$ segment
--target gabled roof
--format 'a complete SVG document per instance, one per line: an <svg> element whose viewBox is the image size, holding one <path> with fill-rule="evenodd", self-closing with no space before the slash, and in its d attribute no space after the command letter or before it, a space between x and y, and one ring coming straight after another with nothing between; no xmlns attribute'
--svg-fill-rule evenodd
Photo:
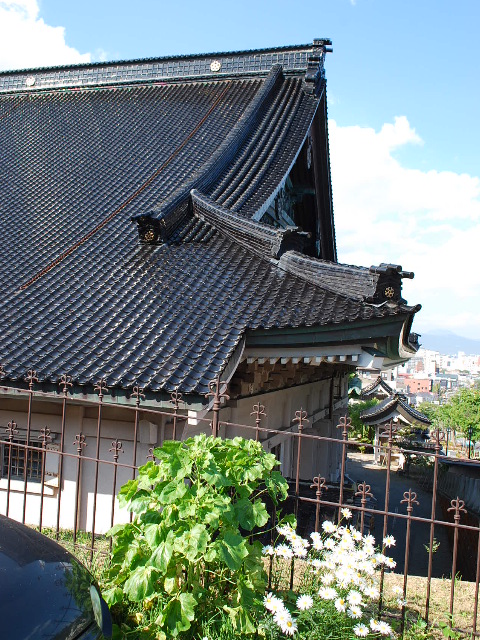
<svg viewBox="0 0 480 640"><path fill-rule="evenodd" d="M377 395L384 396L393 396L395 392L385 381L381 376L378 376L374 382L367 386L362 389L361 394L362 399L367 399L373 397Z"/></svg>
<svg viewBox="0 0 480 640"><path fill-rule="evenodd" d="M408 330L417 307L407 307L399 296L376 305L366 302L375 286L360 268L358 278L338 275L344 267L300 254L308 235L298 228L277 229L261 220L283 187L299 153L308 156L307 139L317 118L326 118L324 62L328 41L319 39L313 45L269 50L0 73L0 286L0 359L10 380L20 380L31 367L43 382L56 382L62 373L70 374L77 385L90 386L102 375L111 386L127 390L137 383L152 390L205 394L209 381L222 372L248 330L362 325L363 336L371 335L370 325L393 322L397 328L385 333L395 342L408 349ZM330 258L336 255L328 170L323 174L322 245ZM328 168L328 144L325 140L321 153Z"/></svg>
<svg viewBox="0 0 480 640"><path fill-rule="evenodd" d="M368 425L385 424L394 418L399 418L402 422L413 425L427 426L431 425L431 421L423 414L415 409L407 403L405 397L400 394L395 394L377 404L363 411L360 415L361 421Z"/></svg>

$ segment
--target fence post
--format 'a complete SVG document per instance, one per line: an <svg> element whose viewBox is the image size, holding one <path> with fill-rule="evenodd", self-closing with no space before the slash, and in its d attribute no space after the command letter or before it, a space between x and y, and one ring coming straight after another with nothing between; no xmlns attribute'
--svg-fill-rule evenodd
<svg viewBox="0 0 480 640"><path fill-rule="evenodd" d="M8 424L6 430L5 430L8 436L9 444L8 466L7 479L7 487L6 510L6 516L9 516L10 497L11 475L11 468L12 446L12 442L16 433L18 433L17 424L13 418Z"/></svg>
<svg viewBox="0 0 480 640"><path fill-rule="evenodd" d="M315 528L315 532L319 531L320 508L321 506L321 497L324 489L326 491L328 490L325 477L318 476L313 478L313 484L309 486L311 489L316 488L316 505Z"/></svg>
<svg viewBox="0 0 480 640"><path fill-rule="evenodd" d="M46 464L46 449L47 443L51 441L51 430L46 426L40 430L41 435L37 438L42 441L42 452L41 475L40 502L39 532L42 532L43 516L44 489L45 462Z"/></svg>
<svg viewBox="0 0 480 640"><path fill-rule="evenodd" d="M221 399L229 400L230 396L226 393L221 391L221 384L224 384L226 390L226 383L220 383L220 375L214 380L209 382L209 392L205 396L206 398L213 397L213 402L212 411L213 413L211 425L211 435L218 438L219 426L219 414L221 406Z"/></svg>
<svg viewBox="0 0 480 640"><path fill-rule="evenodd" d="M408 491L403 493L404 498L401 500L400 504L407 503L407 518L406 541L405 546L404 569L403 591L403 595L401 621L401 634L403 634L406 608L404 603L406 599L408 574L409 553L411 530L411 517L413 510L413 504L419 505L417 498L417 494L410 489Z"/></svg>
<svg viewBox="0 0 480 640"><path fill-rule="evenodd" d="M96 444L95 467L95 475L94 484L93 503L92 526L90 562L92 562L95 543L96 506L97 502L98 482L100 448L100 440L102 416L102 407L104 392L108 391L105 378L101 378L96 384L95 389L98 393L98 414L97 423Z"/></svg>
<svg viewBox="0 0 480 640"><path fill-rule="evenodd" d="M385 512L383 524L382 543L382 554L386 550L383 541L387 535L388 525L388 515L389 505L390 487L391 457L393 446L393 437L397 429L393 424L393 419L386 426L385 430L379 433L379 445L380 441L381 435L388 434L387 449L387 460L386 469L387 473L385 491L384 510ZM382 564L380 576L380 589L379 607L378 609L380 614L383 604L384 569L384 565Z"/></svg>
<svg viewBox="0 0 480 640"><path fill-rule="evenodd" d="M58 385L62 387L62 412L61 427L59 461L58 486L57 507L56 530L56 539L59 540L60 517L60 513L62 493L63 471L63 462L64 444L66 425L66 417L67 399L69 388L72 387L71 377L65 374L61 376L61 378Z"/></svg>
<svg viewBox="0 0 480 640"><path fill-rule="evenodd" d="M452 572L450 596L449 619L449 626L452 626L453 609L455 588L456 570L458 547L458 527L461 517L461 512L468 513L464 507L466 503L457 496L457 498L451 500L451 507L446 510L449 512L454 510L454 540L453 549Z"/></svg>
<svg viewBox="0 0 480 640"><path fill-rule="evenodd" d="M436 509L436 500L438 477L438 464L441 447L440 443L445 437L443 433L437 428L435 431L434 458L434 468L433 477L432 498L431 519L429 543L429 555L427 581L427 586L425 608L425 620L428 624L430 601L431 585L433 561L434 525Z"/></svg>
<svg viewBox="0 0 480 640"><path fill-rule="evenodd" d="M259 439L259 433L261 421L262 417L266 417L265 406L259 403L253 405L253 410L250 414L251 416L255 415L255 439L258 443Z"/></svg>
<svg viewBox="0 0 480 640"><path fill-rule="evenodd" d="M359 491L355 492L355 496L361 496L361 518L360 531L363 536L364 524L365 508L368 496L373 498L373 494L371 492L371 486L364 482L359 485L358 486Z"/></svg>
<svg viewBox="0 0 480 640"><path fill-rule="evenodd" d="M348 433L351 426L351 418L346 415L339 418L339 423L337 426L338 429L342 429L342 456L341 467L340 486L338 516L337 520L340 524L341 516L341 507L343 506L343 502L345 473L346 458L347 452Z"/></svg>
<svg viewBox="0 0 480 640"><path fill-rule="evenodd" d="M78 524L78 517L80 494L81 468L81 461L83 449L88 445L85 440L85 436L82 432L76 435L73 443L77 448L77 462L76 485L75 507L74 522L73 542L75 545L77 536Z"/></svg>
<svg viewBox="0 0 480 640"><path fill-rule="evenodd" d="M32 368L28 373L25 379L28 383L28 402L27 419L26 442L26 446L24 456L24 481L23 496L22 519L22 524L25 524L27 489L28 467L29 447L31 427L33 394L33 388L34 382L38 382L38 378L35 371Z"/></svg>
<svg viewBox="0 0 480 640"><path fill-rule="evenodd" d="M123 443L116 438L112 443L112 447L108 450L113 454L114 465L113 470L112 496L111 511L111 529L114 525L114 516L115 506L116 492L117 474L118 462L119 454L124 452L123 447ZM110 543L112 543L112 538L110 538Z"/></svg>

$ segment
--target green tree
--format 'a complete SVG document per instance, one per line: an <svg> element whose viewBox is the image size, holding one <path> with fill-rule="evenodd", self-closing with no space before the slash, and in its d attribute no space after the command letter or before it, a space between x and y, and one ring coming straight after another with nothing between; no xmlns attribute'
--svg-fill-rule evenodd
<svg viewBox="0 0 480 640"><path fill-rule="evenodd" d="M438 420L446 427L450 427L460 431L467 437L469 434L469 429L472 428L472 436L473 440L480 440L480 389L469 389L463 388L457 393L445 404L439 407L437 412Z"/></svg>
<svg viewBox="0 0 480 640"><path fill-rule="evenodd" d="M422 402L417 407L418 411L425 415L432 423L434 427L440 426L441 420L440 409L441 409L440 405L429 402Z"/></svg>
<svg viewBox="0 0 480 640"><path fill-rule="evenodd" d="M375 427L370 425L365 425L360 418L360 414L367 409L377 405L379 401L374 398L374 399L358 402L353 402L348 406L349 416L351 419L352 428L354 436L364 442L373 443L373 440L375 431Z"/></svg>

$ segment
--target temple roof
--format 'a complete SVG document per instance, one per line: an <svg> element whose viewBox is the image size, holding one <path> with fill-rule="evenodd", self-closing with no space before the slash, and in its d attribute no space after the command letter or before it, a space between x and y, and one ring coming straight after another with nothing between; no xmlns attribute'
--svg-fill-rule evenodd
<svg viewBox="0 0 480 640"><path fill-rule="evenodd" d="M333 326L365 329L379 322L409 328L417 307L407 307L399 293L372 302L379 281L375 272L301 254L310 234L295 226L276 228L261 219L282 189L300 152L307 157L306 140L320 108L325 109L324 59L328 40L300 47L0 73L0 281L3 296L0 305L0 359L9 380L20 380L31 367L43 382L56 382L62 373L69 373L77 385L91 385L102 375L112 387L127 389L137 383L153 391L206 392L209 381L223 371L248 331ZM329 173L322 183L327 201L324 246L329 257L336 256L333 217L329 220ZM398 328L384 333L399 342ZM399 340L408 350L408 329ZM387 264L397 280L401 269Z"/></svg>
<svg viewBox="0 0 480 640"><path fill-rule="evenodd" d="M361 394L361 399L366 399L377 396L393 396L395 392L385 381L381 376L378 376L374 382L367 386L362 389Z"/></svg>
<svg viewBox="0 0 480 640"><path fill-rule="evenodd" d="M404 396L400 394L394 394L394 395L363 411L360 415L361 421L368 425L385 424L393 419L400 419L401 422L411 425L429 426L432 422L425 415L418 411L408 404Z"/></svg>

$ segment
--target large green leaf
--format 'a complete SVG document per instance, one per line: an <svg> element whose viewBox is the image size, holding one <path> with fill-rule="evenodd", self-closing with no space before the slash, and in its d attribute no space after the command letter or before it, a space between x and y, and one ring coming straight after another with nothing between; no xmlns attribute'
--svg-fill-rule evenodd
<svg viewBox="0 0 480 640"><path fill-rule="evenodd" d="M272 471L265 479L265 484L267 488L269 494L276 504L278 503L278 499L282 501L286 499L288 494L288 484L281 474L277 471Z"/></svg>
<svg viewBox="0 0 480 640"><path fill-rule="evenodd" d="M158 572L153 566L140 566L134 570L124 585L124 592L130 600L136 602L140 601L156 592L156 581L158 578Z"/></svg>
<svg viewBox="0 0 480 640"><path fill-rule="evenodd" d="M188 630L191 626L191 622L195 617L195 608L197 602L193 595L188 593L181 593L169 601L164 610L157 620L156 623L169 631L172 636L176 637L180 632Z"/></svg>
<svg viewBox="0 0 480 640"><path fill-rule="evenodd" d="M221 538L216 540L215 545L218 550L218 555L232 571L237 571L242 565L243 561L248 555L248 551L245 539L239 534L232 531L226 531Z"/></svg>
<svg viewBox="0 0 480 640"><path fill-rule="evenodd" d="M160 494L159 499L162 504L172 504L180 500L184 496L187 491L187 487L183 479L175 479L165 485Z"/></svg>
<svg viewBox="0 0 480 640"><path fill-rule="evenodd" d="M268 521L268 514L265 506L261 500L257 500L253 503L247 498L243 498L235 504L235 512L239 523L242 528L249 531L258 526L264 526Z"/></svg>
<svg viewBox="0 0 480 640"><path fill-rule="evenodd" d="M135 493L130 502L129 506L129 510L135 513L139 514L144 512L148 509L151 502L151 496L149 491L145 489L140 489Z"/></svg>
<svg viewBox="0 0 480 640"><path fill-rule="evenodd" d="M148 461L146 464L139 468L138 475L139 486L146 489L155 484L161 477L161 468L152 461Z"/></svg>
<svg viewBox="0 0 480 640"><path fill-rule="evenodd" d="M255 633L257 629L253 619L246 610L242 606L234 607L224 606L224 610L228 613L233 627L238 634L251 634Z"/></svg>
<svg viewBox="0 0 480 640"><path fill-rule="evenodd" d="M153 524L149 524L145 526L144 531L144 535L147 542L150 548L150 549L154 550L159 544L161 540L161 529L158 524L154 523Z"/></svg>
<svg viewBox="0 0 480 640"><path fill-rule="evenodd" d="M195 562L201 556L206 552L210 537L204 524L198 524L186 531L180 536L175 539L174 547L176 551L185 557L191 562Z"/></svg>
<svg viewBox="0 0 480 640"><path fill-rule="evenodd" d="M123 598L123 592L122 588L116 586L102 591L102 595L105 600L109 606L113 606L113 605L121 602Z"/></svg>
<svg viewBox="0 0 480 640"><path fill-rule="evenodd" d="M173 554L173 543L169 540L160 543L154 551L148 561L148 564L156 568L163 575L167 573L169 564Z"/></svg>
<svg viewBox="0 0 480 640"><path fill-rule="evenodd" d="M128 505L138 489L138 480L130 480L123 485L118 493L118 500L120 508L124 508Z"/></svg>

